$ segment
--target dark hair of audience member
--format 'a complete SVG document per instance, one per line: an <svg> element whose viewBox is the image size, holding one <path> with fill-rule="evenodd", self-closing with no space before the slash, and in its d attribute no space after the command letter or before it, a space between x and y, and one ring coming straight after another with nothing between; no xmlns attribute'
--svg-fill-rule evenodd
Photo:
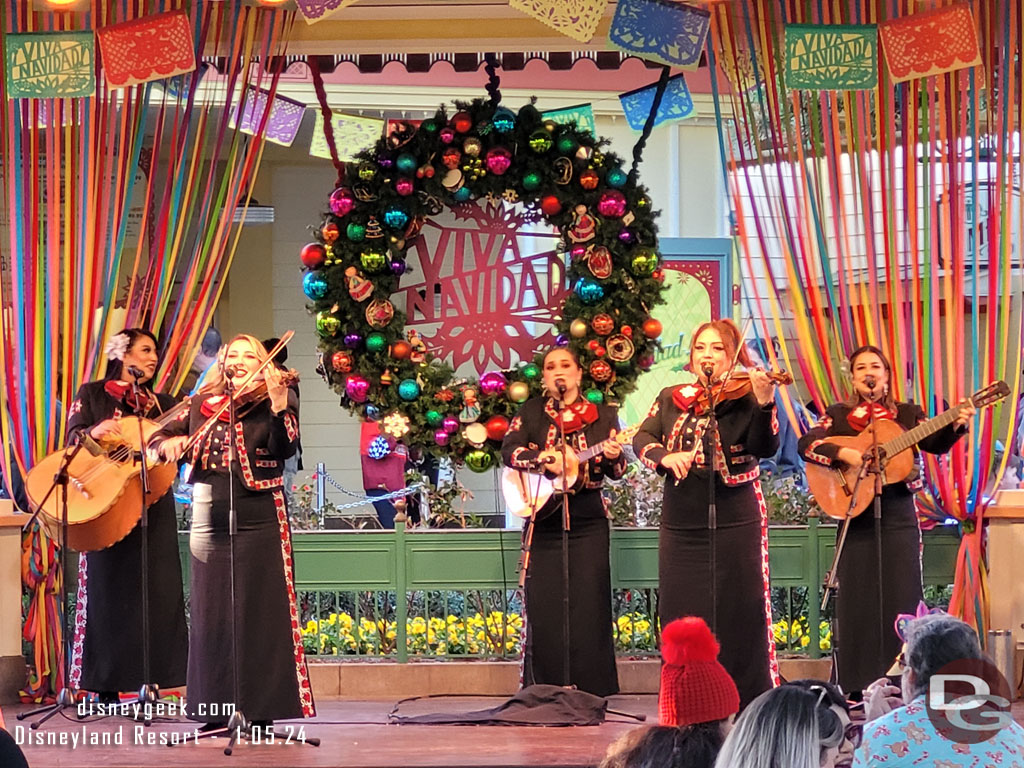
<svg viewBox="0 0 1024 768"><path fill-rule="evenodd" d="M599 768L712 768L724 740L723 730L720 721L680 727L666 726L652 726L632 730L610 746Z"/></svg>

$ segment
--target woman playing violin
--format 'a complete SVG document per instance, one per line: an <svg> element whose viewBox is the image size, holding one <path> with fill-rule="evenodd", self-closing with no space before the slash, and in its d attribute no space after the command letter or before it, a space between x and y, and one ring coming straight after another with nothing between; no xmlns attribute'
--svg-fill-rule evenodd
<svg viewBox="0 0 1024 768"><path fill-rule="evenodd" d="M606 442L600 455L581 464L576 484L569 489L569 627L570 659L569 680L564 679L563 582L561 537L562 523L562 495L556 494L537 512L525 585L526 629L522 679L524 685L539 683L558 685L569 683L596 695L605 696L619 692L612 633L609 520L600 489L604 477L620 478L626 466L618 442ZM502 444L503 463L512 468L535 473L543 472L550 478L562 477L562 453L555 448L560 442L559 418L564 421L569 455L605 441L616 434L617 416L614 408L589 402L580 393L582 370L574 354L566 348L554 347L543 358L543 382L548 395L527 400L512 421Z"/></svg>
<svg viewBox="0 0 1024 768"><path fill-rule="evenodd" d="M124 539L103 550L91 552L80 558L76 621L71 662L71 686L98 693L101 704L116 704L119 691L136 691L146 682L164 688L184 685L188 647L175 509L171 493L149 506L147 538L148 561L150 680L144 679L142 652L142 532L138 525ZM108 360L105 378L82 386L71 404L67 431L69 441L85 434L105 446L124 442L124 437L139 429L134 415L153 418L174 406L174 397L154 393L150 385L159 363L157 340L148 330L131 328L114 335L105 350Z"/></svg>
<svg viewBox="0 0 1024 768"><path fill-rule="evenodd" d="M721 647L720 661L736 682L743 706L769 687L777 674L770 620L770 602L767 563L767 517L759 482L759 458L772 456L778 448L778 425L774 402L774 384L766 372L751 369L735 382L721 384L738 354L739 363L750 364L737 327L731 320L725 319L703 323L691 337L690 368L698 377L697 383L668 387L662 390L632 443L639 458L649 467L666 477L659 537L659 613L662 626L687 614L699 616L715 627ZM714 473L717 514L714 584L717 606L712 605L708 486L710 472ZM705 456L704 438L710 419L705 387L713 382L718 435L713 451L713 470Z"/></svg>
<svg viewBox="0 0 1024 768"><path fill-rule="evenodd" d="M292 567L291 538L282 481L284 460L293 454L298 440L297 400L281 371L269 363L267 352L257 338L237 335L219 355L217 369L192 401L191 410L156 434L150 444L166 461L183 457L193 466L194 500L208 490L211 504L194 503L190 540L191 562L191 615L188 687L190 717L214 726L228 720L221 705L231 702L255 725L267 725L271 720L314 716L314 705L299 631ZM229 492L233 490L238 526L235 542L235 605L231 600ZM221 408L228 401L227 378L238 384L235 433L230 435L230 410ZM239 701L234 697L231 624L238 634Z"/></svg>
<svg viewBox="0 0 1024 768"><path fill-rule="evenodd" d="M875 519L870 510L851 519L838 569L839 588L836 597L836 625L838 681L847 692L859 692L890 666L900 649L900 641L893 628L897 614L914 612L923 594L920 556L920 532L913 496L923 485L918 472L911 481L883 485L881 504L882 559L885 570L883 605L878 609L877 559L874 531ZM875 418L892 420L909 430L926 418L920 405L895 401L890 388L891 365L881 349L866 344L853 352L849 359L853 390L848 400L828 407L824 416L798 442L804 460L828 466L861 466L863 457L856 450L827 442L824 438L835 436L856 436L868 426L873 408ZM946 453L965 432L975 409L967 400L954 423L918 442L919 448L931 453Z"/></svg>

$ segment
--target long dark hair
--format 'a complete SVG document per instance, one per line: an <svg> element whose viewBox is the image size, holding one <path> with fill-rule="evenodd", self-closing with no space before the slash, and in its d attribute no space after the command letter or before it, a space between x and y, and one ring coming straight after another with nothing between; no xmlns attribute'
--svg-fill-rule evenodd
<svg viewBox="0 0 1024 768"><path fill-rule="evenodd" d="M723 743L722 724L721 720L680 727L668 726L653 726L632 731L610 747L608 754L601 764L601 768L712 768Z"/></svg>
<svg viewBox="0 0 1024 768"><path fill-rule="evenodd" d="M886 371L888 380L882 397L879 402L887 408L893 408L896 402L892 392L892 366L884 352L875 345L862 345L853 351L848 358L850 375L852 380L854 366L857 358L866 353L872 353L878 356ZM844 402L848 406L853 407L859 404L861 397L855 388L851 388L851 392Z"/></svg>
<svg viewBox="0 0 1024 768"><path fill-rule="evenodd" d="M153 341L155 347L159 350L159 344L157 338L151 331L141 328L128 328L121 331L117 335L127 335L129 340L125 351L126 355L140 337L147 337ZM104 377L105 380L118 379L121 375L123 368L123 360L108 359ZM151 386L151 382L146 382L144 386Z"/></svg>

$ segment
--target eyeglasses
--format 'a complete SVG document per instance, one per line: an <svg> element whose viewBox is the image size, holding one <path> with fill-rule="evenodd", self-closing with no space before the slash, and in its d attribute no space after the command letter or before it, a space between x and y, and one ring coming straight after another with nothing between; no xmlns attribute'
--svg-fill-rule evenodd
<svg viewBox="0 0 1024 768"><path fill-rule="evenodd" d="M854 749L857 749L861 744L863 736L863 724L859 723L849 723L843 731L843 740L849 741ZM812 685L807 688L812 693L817 693L816 708L822 708L831 711L832 703L829 697L829 690L823 686L817 685ZM842 741L840 741L838 746L842 746Z"/></svg>
<svg viewBox="0 0 1024 768"><path fill-rule="evenodd" d="M861 744L863 736L863 723L851 723L844 729L844 739L852 744L853 749L859 748Z"/></svg>

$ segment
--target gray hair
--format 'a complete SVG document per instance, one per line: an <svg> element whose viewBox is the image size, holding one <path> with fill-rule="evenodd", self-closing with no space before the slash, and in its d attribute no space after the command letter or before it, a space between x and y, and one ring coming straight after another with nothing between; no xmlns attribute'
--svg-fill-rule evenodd
<svg viewBox="0 0 1024 768"><path fill-rule="evenodd" d="M751 702L738 719L736 725L727 737L715 764L715 768L819 768L824 750L829 747L838 747L843 738L843 728L839 717L829 708L831 703L826 696L819 707L819 697L808 691L794 686L782 686L763 693Z"/></svg>
<svg viewBox="0 0 1024 768"><path fill-rule="evenodd" d="M906 665L913 673L912 697L916 697L927 690L931 677L947 664L961 659L983 659L978 637L974 629L962 621L946 614L933 614L910 621L906 631Z"/></svg>

